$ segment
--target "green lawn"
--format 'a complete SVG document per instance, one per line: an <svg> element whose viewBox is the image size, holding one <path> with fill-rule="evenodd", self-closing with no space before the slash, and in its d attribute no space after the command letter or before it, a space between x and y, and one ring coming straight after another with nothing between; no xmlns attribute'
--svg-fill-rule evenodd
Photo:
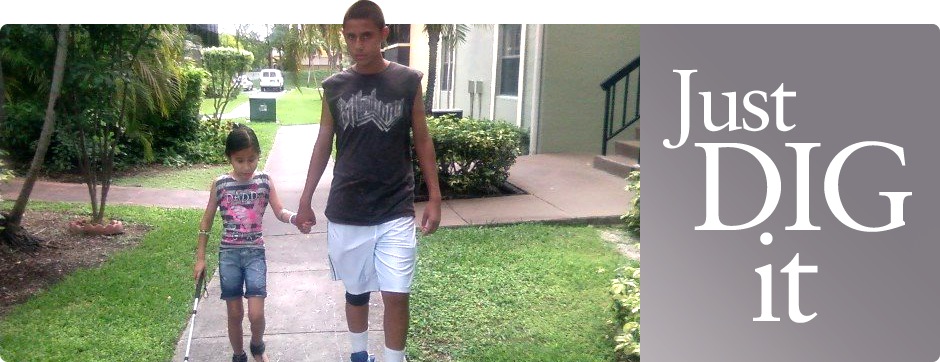
<svg viewBox="0 0 940 362"><path fill-rule="evenodd" d="M277 100L277 117L281 123L252 122L247 124L255 131L262 149L262 157L258 168L263 169L269 152L272 146L279 126L286 125L317 124L320 120L321 104L320 97L315 88L303 88L302 92L295 89L288 92ZM113 184L117 186L129 186L153 188L174 189L206 190L210 182L219 175L229 171L231 166L227 164L221 165L198 165L182 168L177 168L159 172L144 173L131 177L114 178ZM232 102L227 109L232 110L232 104L238 101L247 101L247 95L242 92L237 100ZM245 118L240 118L233 121L244 123ZM208 103L204 102L203 107Z"/></svg>
<svg viewBox="0 0 940 362"><path fill-rule="evenodd" d="M287 71L283 72L285 83L285 87L290 90L296 86L309 87L319 87L324 80L334 73L333 71L323 70L312 71L308 70L301 70L297 76L296 83L292 72Z"/></svg>
<svg viewBox="0 0 940 362"><path fill-rule="evenodd" d="M597 229L587 226L553 226L529 224L503 227L447 229L419 240L419 258L411 302L412 319L407 352L412 361L614 361L613 342L606 337L613 329L605 323L613 317L607 292L617 267L633 262L622 256L599 236Z"/></svg>
<svg viewBox="0 0 940 362"><path fill-rule="evenodd" d="M278 121L283 125L319 124L321 112L321 101L320 96L316 89L312 88L297 88L289 90L286 94L277 99L276 109Z"/></svg>
<svg viewBox="0 0 940 362"><path fill-rule="evenodd" d="M501 227L446 229L419 240L419 262L411 301L412 319L407 353L411 361L613 361L613 342L605 338L612 330L605 322L612 317L607 289L616 267L633 262L620 255L590 226L553 226L532 224ZM0 320L0 356L9 361L169 361L192 305L191 271L196 231L202 210L111 205L108 211L128 223L146 224L152 227L137 247L117 253L100 267L76 272L17 307ZM31 209L51 209L87 213L87 204L32 202ZM210 239L207 264L213 273L218 235ZM0 205L8 210L10 201Z"/></svg>
<svg viewBox="0 0 940 362"><path fill-rule="evenodd" d="M169 361L172 357L177 339L191 310L193 298L192 267L198 221L203 210L108 205L109 215L121 218L127 223L147 224L153 227L137 247L117 253L99 268L80 270L15 308L0 321L0 354L6 361ZM75 204L30 202L30 209L53 209L87 213L87 204ZM214 233L207 254L208 274L214 271L218 235ZM3 209L10 209L11 203L2 203Z"/></svg>
<svg viewBox="0 0 940 362"><path fill-rule="evenodd" d="M152 188L200 190L207 190L211 181L221 174L231 170L231 166L227 164L221 165L199 165L190 167L173 169L158 173L144 173L133 177L115 178L112 183L117 186L132 186ZM257 134L262 151L261 159L257 169L262 170L272 147L279 125L274 123L247 123ZM240 123L244 123L245 119L234 119Z"/></svg>
<svg viewBox="0 0 940 362"><path fill-rule="evenodd" d="M244 92L240 92L235 99L232 100L227 104L223 113L227 113L231 111L238 106L247 102L248 102L248 93ZM200 114L207 115L212 115L215 110L213 103L216 98L205 98L200 106Z"/></svg>

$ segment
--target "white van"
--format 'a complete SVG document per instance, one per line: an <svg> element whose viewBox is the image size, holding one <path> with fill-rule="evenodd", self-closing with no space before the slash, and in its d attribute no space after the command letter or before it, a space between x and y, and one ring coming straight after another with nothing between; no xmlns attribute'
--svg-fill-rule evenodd
<svg viewBox="0 0 940 362"><path fill-rule="evenodd" d="M276 69L262 69L260 72L261 75L260 80L260 87L262 92L271 90L276 91L284 91L284 80L281 71Z"/></svg>

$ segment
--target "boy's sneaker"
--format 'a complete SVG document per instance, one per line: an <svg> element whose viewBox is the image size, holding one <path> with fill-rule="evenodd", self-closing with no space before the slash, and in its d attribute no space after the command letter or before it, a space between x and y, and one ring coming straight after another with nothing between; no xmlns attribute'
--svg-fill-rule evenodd
<svg viewBox="0 0 940 362"><path fill-rule="evenodd" d="M375 356L367 353L366 351L361 351L353 353L350 356L350 361L353 362L374 362L375 360Z"/></svg>
<svg viewBox="0 0 940 362"><path fill-rule="evenodd" d="M235 355L233 354L232 358L232 362L247 362L248 360L247 354L244 352L240 355Z"/></svg>

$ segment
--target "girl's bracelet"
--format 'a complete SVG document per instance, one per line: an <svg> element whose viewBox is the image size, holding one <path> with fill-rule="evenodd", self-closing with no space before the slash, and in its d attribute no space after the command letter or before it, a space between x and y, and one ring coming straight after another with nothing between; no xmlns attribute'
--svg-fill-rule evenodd
<svg viewBox="0 0 940 362"><path fill-rule="evenodd" d="M285 209L284 212L289 213L288 220L286 223L293 224L295 218L297 214L291 211Z"/></svg>
<svg viewBox="0 0 940 362"><path fill-rule="evenodd" d="M199 235L203 235L208 237L209 235L209 230L199 230L197 234Z"/></svg>

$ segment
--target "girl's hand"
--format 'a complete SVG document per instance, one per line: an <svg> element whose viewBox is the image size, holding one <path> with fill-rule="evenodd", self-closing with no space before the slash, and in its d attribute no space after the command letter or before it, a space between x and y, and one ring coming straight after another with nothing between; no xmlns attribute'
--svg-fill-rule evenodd
<svg viewBox="0 0 940 362"><path fill-rule="evenodd" d="M194 280L198 281L199 276L200 276L205 269L205 261L203 260L197 260L194 266L194 270L193 277L194 275Z"/></svg>
<svg viewBox="0 0 940 362"><path fill-rule="evenodd" d="M297 215L294 219L294 225L297 226L298 230L305 234L311 233L312 226L316 225L316 217L311 207L299 207Z"/></svg>

